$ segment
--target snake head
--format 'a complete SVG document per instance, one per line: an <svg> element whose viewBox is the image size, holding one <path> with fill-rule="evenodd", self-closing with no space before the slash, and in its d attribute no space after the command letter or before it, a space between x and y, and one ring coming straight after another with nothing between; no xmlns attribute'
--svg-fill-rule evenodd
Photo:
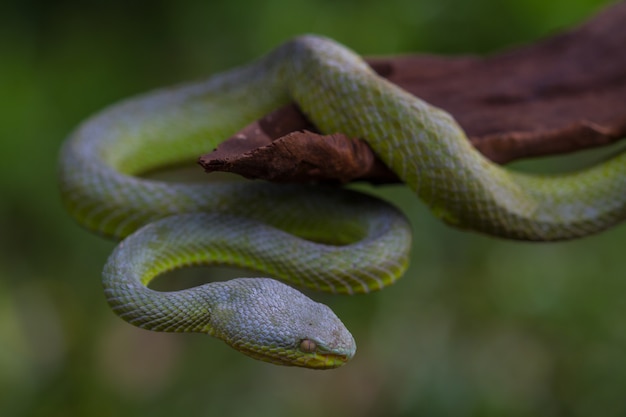
<svg viewBox="0 0 626 417"><path fill-rule="evenodd" d="M212 308L210 321L211 329L210 334L218 337L237 350L253 358L280 365L297 366L318 369L329 369L341 366L353 357L356 350L356 344L351 334L330 308L323 304L315 302L300 292L278 281L267 278L241 278L222 283L224 287L219 300Z"/></svg>

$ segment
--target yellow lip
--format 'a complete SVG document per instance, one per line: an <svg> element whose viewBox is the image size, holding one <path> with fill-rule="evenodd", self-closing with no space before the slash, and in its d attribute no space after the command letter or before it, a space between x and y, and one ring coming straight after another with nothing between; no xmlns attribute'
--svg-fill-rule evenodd
<svg viewBox="0 0 626 417"><path fill-rule="evenodd" d="M279 353L274 350L253 348L243 345L236 345L235 348L242 353L253 358L278 365L302 367L321 370L326 369L332 369L340 367L347 363L355 355L355 350L348 350L339 353L329 352L320 352L301 354L287 353L283 351Z"/></svg>
<svg viewBox="0 0 626 417"><path fill-rule="evenodd" d="M316 369L331 369L340 367L344 365L352 358L353 354L316 353L315 353L314 354L308 355L299 358L293 365Z"/></svg>

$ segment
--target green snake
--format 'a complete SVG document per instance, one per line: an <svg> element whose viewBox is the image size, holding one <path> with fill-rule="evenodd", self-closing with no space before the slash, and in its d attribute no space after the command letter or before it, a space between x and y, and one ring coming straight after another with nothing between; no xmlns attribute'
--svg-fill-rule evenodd
<svg viewBox="0 0 626 417"><path fill-rule="evenodd" d="M217 337L251 357L278 364L320 368L340 367L356 353L354 338L332 311L285 284L270 278L245 278L210 283L181 291L159 292L147 286L157 276L178 267L199 264L225 264L249 268L299 286L338 293L363 293L383 288L396 280L407 267L411 236L409 223L397 209L371 196L339 188L269 184L260 182L198 183L161 182L139 177L142 173L193 159L252 121L293 100L320 130L327 133L339 132L366 140L374 151L442 220L457 227L511 239L556 240L585 236L605 229L626 218L626 152L583 171L550 177L516 173L491 163L471 146L464 133L449 114L430 105L377 76L358 55L331 40L316 36L302 36L287 42L254 63L198 82L153 92L110 107L80 125L61 149L60 182L63 201L69 212L86 228L121 241L107 262L103 274L104 292L113 310L126 321L143 328L160 331L205 333Z"/></svg>

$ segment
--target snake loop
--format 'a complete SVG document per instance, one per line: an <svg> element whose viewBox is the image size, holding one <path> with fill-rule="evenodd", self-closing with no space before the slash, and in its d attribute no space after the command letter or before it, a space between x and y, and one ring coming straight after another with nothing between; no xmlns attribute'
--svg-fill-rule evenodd
<svg viewBox="0 0 626 417"><path fill-rule="evenodd" d="M512 239L541 240L568 239L601 231L626 218L626 152L585 171L552 177L515 173L491 163L474 149L452 117L378 77L357 55L327 38L305 36L289 41L255 63L199 82L153 92L110 107L81 125L62 148L60 160L60 185L66 209L89 230L122 240L103 269L105 294L114 311L128 322L151 330L203 332L218 337L247 355L273 363L320 368L339 367L355 354L355 340L331 310L284 284L268 278L240 279L209 284L177 292L161 293L148 288L149 281L165 271L191 264L228 264L250 268L299 285L337 293L354 293L380 289L396 280L406 268L411 237L408 222L398 210L375 198L347 190L252 183L205 184L167 183L139 178L136 174L192 159L254 120L293 99L322 132L340 132L367 140L371 147L441 219L457 227Z"/></svg>

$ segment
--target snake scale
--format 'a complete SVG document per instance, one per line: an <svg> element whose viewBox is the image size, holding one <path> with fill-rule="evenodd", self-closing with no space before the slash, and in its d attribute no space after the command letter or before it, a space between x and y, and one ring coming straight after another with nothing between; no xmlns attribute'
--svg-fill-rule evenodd
<svg viewBox="0 0 626 417"><path fill-rule="evenodd" d="M278 364L320 368L340 367L356 353L354 338L332 311L285 284L270 278L242 278L164 293L147 288L152 279L169 270L193 264L225 264L249 268L297 285L337 293L360 293L381 289L399 277L407 267L411 235L408 221L396 208L371 196L343 189L247 182L205 184L161 182L139 177L141 173L195 158L248 123L293 100L323 133L340 132L367 140L374 151L442 220L457 227L506 238L530 240L558 240L584 236L605 229L626 218L626 152L583 171L551 177L516 173L493 164L476 151L451 116L378 77L356 54L331 40L309 34L288 41L254 63L198 82L161 90L116 104L81 124L63 146L60 157L60 186L65 207L84 227L103 235L122 240L105 265L103 279L106 297L113 310L126 321L143 328L160 331L206 333L221 338L228 344L251 357Z"/></svg>

